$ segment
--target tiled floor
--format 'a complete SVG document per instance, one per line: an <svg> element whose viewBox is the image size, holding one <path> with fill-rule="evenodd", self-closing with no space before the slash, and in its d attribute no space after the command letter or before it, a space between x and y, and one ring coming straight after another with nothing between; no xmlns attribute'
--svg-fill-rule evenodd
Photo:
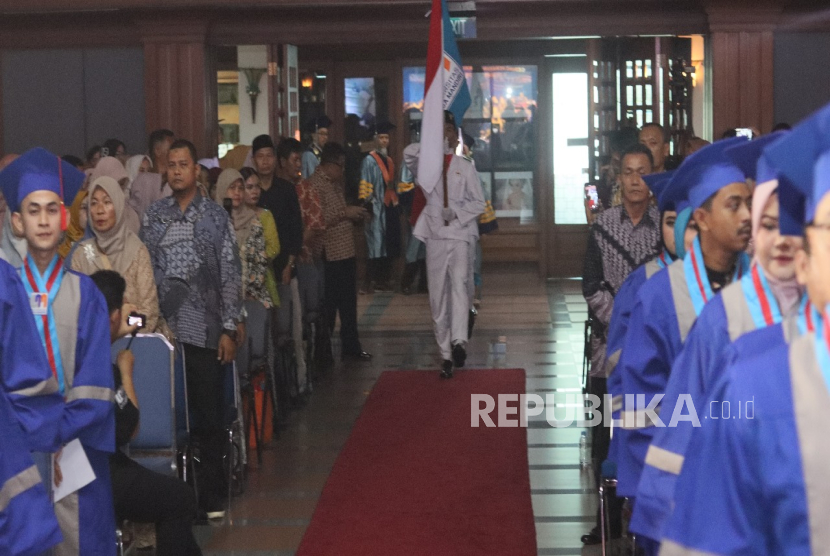
<svg viewBox="0 0 830 556"><path fill-rule="evenodd" d="M360 332L364 348L376 355L371 363L336 367L317 382L307 406L293 412L286 428L267 448L261 469L252 468L245 494L234 500L230 522L218 527L198 527L198 536L207 556L292 555L298 547L330 470L377 378L384 369L436 368L439 361L433 341L427 296L379 294L359 297ZM557 417L568 409L564 393L578 394L580 388L585 308L578 280L541 281L533 269L485 268L485 298L468 352L468 367L526 368L528 393L556 395ZM539 555L583 555L580 537L593 526L597 506L591 473L580 470L578 445L581 427L550 428L543 416L532 418L527 429L532 495Z"/></svg>

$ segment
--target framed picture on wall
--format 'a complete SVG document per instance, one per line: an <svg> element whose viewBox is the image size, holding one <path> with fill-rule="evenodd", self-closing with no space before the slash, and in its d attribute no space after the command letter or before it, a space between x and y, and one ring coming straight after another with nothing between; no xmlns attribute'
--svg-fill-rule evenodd
<svg viewBox="0 0 830 556"><path fill-rule="evenodd" d="M494 172L492 191L492 201L497 217L509 217L532 218L534 213L533 178L533 172Z"/></svg>

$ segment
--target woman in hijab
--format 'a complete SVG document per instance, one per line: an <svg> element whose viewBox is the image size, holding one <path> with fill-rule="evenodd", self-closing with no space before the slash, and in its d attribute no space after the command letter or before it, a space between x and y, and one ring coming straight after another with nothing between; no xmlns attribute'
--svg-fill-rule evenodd
<svg viewBox="0 0 830 556"><path fill-rule="evenodd" d="M217 182L215 198L219 204L224 204L225 199L231 199L231 207L230 215L240 251L240 258L242 263L243 291L243 299L250 299L259 301L267 308L273 307L273 301L266 286L266 278L268 263L264 233L262 224L255 211L244 203L244 180L240 173L233 169L226 169L220 175Z"/></svg>
<svg viewBox="0 0 830 556"><path fill-rule="evenodd" d="M71 269L89 275L99 270L114 270L123 276L127 284L124 300L135 306L138 312L147 317L144 332L156 332L160 326L158 299L149 252L136 234L127 227L124 216L126 211L124 193L118 182L109 176L101 176L91 182L89 200L89 220L94 236L79 243L71 258Z"/></svg>
<svg viewBox="0 0 830 556"><path fill-rule="evenodd" d="M273 260L279 255L281 248L276 225L272 214L267 209L257 206L261 192L259 176L252 168L245 167L239 172L245 181L244 200L245 205L254 210L259 218L263 228L268 262L266 273L266 286L273 302L273 305L278 307L280 303L279 298L277 284L273 269Z"/></svg>
<svg viewBox="0 0 830 556"><path fill-rule="evenodd" d="M73 247L78 241L88 239L93 236L92 230L88 224L89 184L104 176L109 177L116 181L123 190L128 184L128 174L118 158L108 156L101 159L93 170L87 170L88 176L85 186L78 193L69 210L70 218L65 239L59 250L60 255L71 262ZM128 229L137 234L140 229L140 221L136 212L129 206L125 208L123 219Z"/></svg>
<svg viewBox="0 0 830 556"><path fill-rule="evenodd" d="M128 177L128 184L124 191L129 192L134 181L135 181L139 174L147 172L152 169L152 162L149 156L143 154L141 155L135 155L129 158L125 164Z"/></svg>

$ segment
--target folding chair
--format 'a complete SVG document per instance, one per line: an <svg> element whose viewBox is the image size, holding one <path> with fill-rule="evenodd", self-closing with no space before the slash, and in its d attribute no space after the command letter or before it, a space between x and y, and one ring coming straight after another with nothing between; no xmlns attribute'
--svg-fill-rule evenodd
<svg viewBox="0 0 830 556"><path fill-rule="evenodd" d="M270 327L271 323L270 313L261 302L248 300L244 303L247 314L246 326L247 340L238 350L236 359L237 369L240 374L241 392L247 406L244 417L245 432L250 431L253 424L257 447L257 463L262 464L262 445L265 427L265 418L269 401L274 412L276 414L277 398L273 360L274 358ZM261 414L257 416L255 382L261 371L266 376Z"/></svg>
<svg viewBox="0 0 830 556"><path fill-rule="evenodd" d="M175 475L178 471L179 438L177 432L175 373L175 349L162 334L140 334L132 340L130 348L135 358L133 381L141 409L141 424L137 436L131 440L129 447L130 455L137 462L154 471L167 475ZM118 340L112 346L113 361L121 350L125 349L130 341L129 337Z"/></svg>
<svg viewBox="0 0 830 556"><path fill-rule="evenodd" d="M246 431L243 430L243 413L241 399L240 383L235 362L226 366L225 398L226 402L225 429L227 441L224 457L227 472L228 494L228 501L227 514L232 525L230 510L231 499L234 494L242 494L245 489L247 454Z"/></svg>

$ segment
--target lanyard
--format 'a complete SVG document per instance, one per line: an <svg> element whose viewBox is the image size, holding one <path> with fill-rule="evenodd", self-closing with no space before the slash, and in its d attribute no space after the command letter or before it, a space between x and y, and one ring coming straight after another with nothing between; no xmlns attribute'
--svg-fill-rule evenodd
<svg viewBox="0 0 830 556"><path fill-rule="evenodd" d="M50 367L59 384L60 393L65 393L64 369L61 356L56 323L53 310L53 302L60 288L64 273L62 260L56 254L43 276L39 272L29 253L26 258L21 269L24 287L31 298L35 294L47 294L47 313L42 315L35 315L35 321L45 349Z"/></svg>
<svg viewBox="0 0 830 556"><path fill-rule="evenodd" d="M704 306L714 295L705 269L703 256L700 246L699 238L695 238L694 243L684 259L684 273L695 311L696 315L700 314ZM735 273L732 280L741 279L750 265L750 259L746 253L741 253L738 258Z"/></svg>
<svg viewBox="0 0 830 556"><path fill-rule="evenodd" d="M755 264L752 267L751 272L741 279L742 289L756 328L763 328L782 321L782 317L777 301L772 293L764 273L760 270L759 265Z"/></svg>

